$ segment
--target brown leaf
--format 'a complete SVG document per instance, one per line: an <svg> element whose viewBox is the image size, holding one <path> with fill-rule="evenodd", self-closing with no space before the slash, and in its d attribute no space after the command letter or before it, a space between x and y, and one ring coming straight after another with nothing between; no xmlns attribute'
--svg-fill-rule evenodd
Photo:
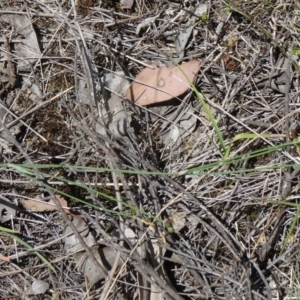
<svg viewBox="0 0 300 300"><path fill-rule="evenodd" d="M167 101L181 95L189 89L190 85L185 75L193 82L201 64L201 61L193 60L180 65L181 71L178 66L170 68L165 67L150 69L152 68L144 68L141 73L140 72L126 92L126 98L140 105L147 105Z"/></svg>
<svg viewBox="0 0 300 300"><path fill-rule="evenodd" d="M224 61L226 70L231 71L235 71L237 72L241 70L240 65L240 63L233 59L228 53L224 53L222 56L223 60Z"/></svg>
<svg viewBox="0 0 300 300"><path fill-rule="evenodd" d="M10 257L4 256L0 254L0 260L10 263L11 261Z"/></svg>
<svg viewBox="0 0 300 300"><path fill-rule="evenodd" d="M22 203L24 207L28 210L31 210L37 212L53 211L58 210L58 209L53 199L51 199L47 202L44 202L41 197L39 195L34 198L36 199L28 200L22 200ZM62 196L56 195L57 200L59 201L61 205L62 205L67 213L69 212L68 209L64 208L67 207L68 206L67 202Z"/></svg>

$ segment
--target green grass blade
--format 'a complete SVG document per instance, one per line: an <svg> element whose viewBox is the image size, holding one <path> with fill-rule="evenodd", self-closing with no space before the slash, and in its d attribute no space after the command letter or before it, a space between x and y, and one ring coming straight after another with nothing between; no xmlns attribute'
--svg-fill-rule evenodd
<svg viewBox="0 0 300 300"><path fill-rule="evenodd" d="M204 98L200 92L197 89L193 83L190 79L185 73L182 68L178 65L177 66L183 74L187 80L189 82L190 86L196 95L202 106L203 106L204 110L208 117L216 133L220 144L222 149L221 148L221 152L219 148L219 150L221 153L226 152L226 147L222 134L214 116Z"/></svg>
<svg viewBox="0 0 300 300"><path fill-rule="evenodd" d="M18 172L22 174L32 181L39 185L51 190L59 194L69 198L79 203L81 203L94 208L95 210L100 208L96 205L92 204L81 199L61 191L42 181L36 178L36 174L37 174L44 178L54 178L67 184L71 184L79 187L106 199L117 203L119 202L125 207L133 211L139 212L143 216L148 217L150 220L158 222L163 222L163 219L158 218L151 214L146 212L123 201L120 201L115 198L97 190L76 182L65 179L61 177L51 175L46 173L40 172L36 173L32 173L25 168L24 165L22 167L11 164L10 167L14 169ZM101 207L104 211L117 215L121 215L127 218L132 218L133 216L122 212L109 209Z"/></svg>
<svg viewBox="0 0 300 300"><path fill-rule="evenodd" d="M227 147L225 154L223 159L225 160L229 158L231 148L234 143L235 142L244 139L254 139L252 140L263 137L263 138L267 138L271 135L269 134L264 134L246 133L242 133L235 136L230 143L229 147Z"/></svg>
<svg viewBox="0 0 300 300"><path fill-rule="evenodd" d="M19 234L19 232L14 230L13 230L0 226L0 231L4 232L4 233Z"/></svg>
<svg viewBox="0 0 300 300"><path fill-rule="evenodd" d="M16 235L6 232L6 234L10 236L13 240L14 239L21 244L27 248L31 250L34 250L34 248L26 242L24 241ZM56 275L57 273L55 269L49 261L42 255L37 251L33 251L37 257L39 257L41 261L47 265Z"/></svg>

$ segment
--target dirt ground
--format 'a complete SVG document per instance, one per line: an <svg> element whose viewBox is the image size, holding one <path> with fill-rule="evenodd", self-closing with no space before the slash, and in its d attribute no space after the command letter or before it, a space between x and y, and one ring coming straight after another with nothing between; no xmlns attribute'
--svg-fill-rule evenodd
<svg viewBox="0 0 300 300"><path fill-rule="evenodd" d="M297 0L231 1L95 0L0 1L0 145L0 299L250 299L300 299L298 204L299 156L299 66L300 44L299 38L300 5Z"/></svg>

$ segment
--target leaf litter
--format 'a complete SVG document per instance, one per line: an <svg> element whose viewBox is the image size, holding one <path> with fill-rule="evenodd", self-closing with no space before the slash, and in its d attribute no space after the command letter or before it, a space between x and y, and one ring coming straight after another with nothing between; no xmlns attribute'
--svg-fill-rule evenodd
<svg viewBox="0 0 300 300"><path fill-rule="evenodd" d="M201 63L202 62L194 60L196 61L190 61L181 65L170 68L166 67L157 68L157 67L143 69L136 77L126 93L126 98L135 103L141 105L148 105L168 101L181 95L189 89L191 84L195 79Z"/></svg>
<svg viewBox="0 0 300 300"><path fill-rule="evenodd" d="M38 40L35 32L33 28L32 23L25 15L9 14L2 14L0 17L1 20L9 24L22 38L22 42L16 43L16 51L15 53L16 57L20 58L18 61L18 70L22 71L30 69L30 65L34 63L41 57L41 53Z"/></svg>
<svg viewBox="0 0 300 300"><path fill-rule="evenodd" d="M51 198L48 202L42 200L44 199L40 196L38 194L34 199L30 199L22 200L21 202L24 207L28 210L36 212L40 212L53 211L58 210L57 205L56 205L54 200L52 199ZM58 195L55 196L62 206L66 212L70 213L69 212L67 201L62 197Z"/></svg>
<svg viewBox="0 0 300 300"><path fill-rule="evenodd" d="M0 27L6 38L1 39L1 122L0 150L3 164L59 164L60 172L54 167L31 179L6 167L1 166L1 223L16 230L37 249L49 257L60 275L50 274L32 252L1 235L2 275L1 298L29 296L19 286L30 286L33 279L50 283L50 289L38 291L44 297L54 297L48 293L59 293L62 299L91 297L105 299L128 298L153 299L176 299L202 297L208 299L251 299L257 297L271 299L293 295L287 274L295 274L299 230L295 227L292 235L284 242L296 212L295 208L266 203L266 200L297 200L299 170L281 167L298 159L298 146L233 162L226 171L220 167L205 169L208 164L213 166L222 159L214 129L180 68L194 69L188 76L208 103L227 144L238 134L269 132L289 136L289 123L293 122L293 141L298 142L297 116L299 76L296 70L299 55L289 45L299 45L298 36L292 32L298 22L299 8L295 3L276 3L271 6L244 1L237 7L232 3L211 2L209 6L201 2L121 1L79 1L68 3L27 1L25 7L18 2L1 3ZM87 254L71 228L67 228L55 206L43 201L28 204L34 211L24 211L16 204L48 191L46 185L70 195L65 199L76 213L68 216L93 255ZM275 140L238 141L233 150L241 154L282 143L283 138ZM161 211L163 220L175 220L177 215L186 216L186 220L172 230L165 230L162 219L154 224L149 214L158 216ZM192 167L204 167L205 173L184 173ZM180 176L155 176L159 172L179 172ZM108 165L116 172L92 171L87 167L107 169ZM109 290L98 295L104 281L109 284ZM138 174L124 174L116 170L137 170ZM151 175L144 175L142 171L152 171ZM138 77L144 72L149 75L144 78Z"/></svg>

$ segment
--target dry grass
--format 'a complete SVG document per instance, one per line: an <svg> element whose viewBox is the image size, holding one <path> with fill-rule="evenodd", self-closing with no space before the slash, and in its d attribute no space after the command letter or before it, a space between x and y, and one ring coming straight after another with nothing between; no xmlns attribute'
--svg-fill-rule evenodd
<svg viewBox="0 0 300 300"><path fill-rule="evenodd" d="M2 149L1 164L56 164L129 170L176 173L222 160L223 155L213 127L192 91L166 108L133 108L137 113L134 137L117 139L96 133L97 113L94 100L103 103L109 99L109 91L101 90L101 75L124 70L132 79L146 64L170 65L175 54L174 38L179 30L188 26L197 1L136 1L133 10L122 9L120 3L112 1L73 0L55 1L2 1L0 7L0 29L9 41L12 63L15 69L16 81L0 83L1 106L7 107L10 112L1 133ZM132 228L140 239L143 234L150 240L149 224L151 220L140 211L157 216L162 210L161 219L174 221L184 215L185 224L174 234L167 233L159 221L156 234L161 245L168 250L162 258L176 292L167 284L163 284L151 261L148 246L144 245L142 258L137 254L131 255L122 272L113 274L117 279L110 292L105 292L107 299L133 299L138 285L137 270L159 290L165 290L165 299L296 299L299 293L298 255L299 230L297 225L287 240L288 232L297 213L297 207L275 205L276 201L283 200L298 203L298 155L293 146L254 158L240 160L226 167L212 168L199 175L168 176L94 171L55 167L39 170L47 174L37 175L38 179L69 195L69 202L72 209L88 221L99 243L113 247L126 254L132 250L132 245L114 237L126 227ZM208 18L197 22L185 50L183 61L194 59L203 60L195 86L200 90L211 109L227 145L237 134L246 132L275 134L273 139L242 140L234 144L231 155L240 155L289 141L289 128L297 128L299 100L299 82L298 57L291 54L300 45L298 28L300 8L298 1L226 1L211 0L208 4ZM7 201L18 212L14 218L2 225L20 231L20 237L34 247L54 265L57 274L52 273L33 253L0 232L0 253L11 259L11 263L0 262L0 299L103 299L103 281L88 289L83 275L76 268L72 255L66 255L61 238L65 222L61 212L42 213L26 212L20 204L21 200L41 195L50 196L52 190L5 166L0 169L1 203ZM27 16L34 26L42 54L28 70L18 70L18 58L14 56L14 48L20 37L1 17L5 12ZM160 139L174 124L180 126L181 117L191 110L197 122L190 135L171 146ZM40 279L50 283L50 291L40 296L28 295L28 288L34 279ZM96 95L83 94L79 83L95 82ZM43 97L36 99L25 83L28 79L39 88ZM140 34L136 36L136 27L146 18L156 16L156 20L142 29ZM2 38L0 62L7 64L6 47ZM118 204L83 187L88 187L119 200ZM278 63L286 54L290 68L284 69ZM72 196L94 205L93 207L72 200ZM84 46L91 61L90 67L84 57ZM296 164L289 168L274 168L286 164ZM139 209L135 211L126 207L126 203ZM63 179L81 184L64 184ZM127 217L112 213L122 210ZM269 170L257 169L263 166L270 166Z"/></svg>

